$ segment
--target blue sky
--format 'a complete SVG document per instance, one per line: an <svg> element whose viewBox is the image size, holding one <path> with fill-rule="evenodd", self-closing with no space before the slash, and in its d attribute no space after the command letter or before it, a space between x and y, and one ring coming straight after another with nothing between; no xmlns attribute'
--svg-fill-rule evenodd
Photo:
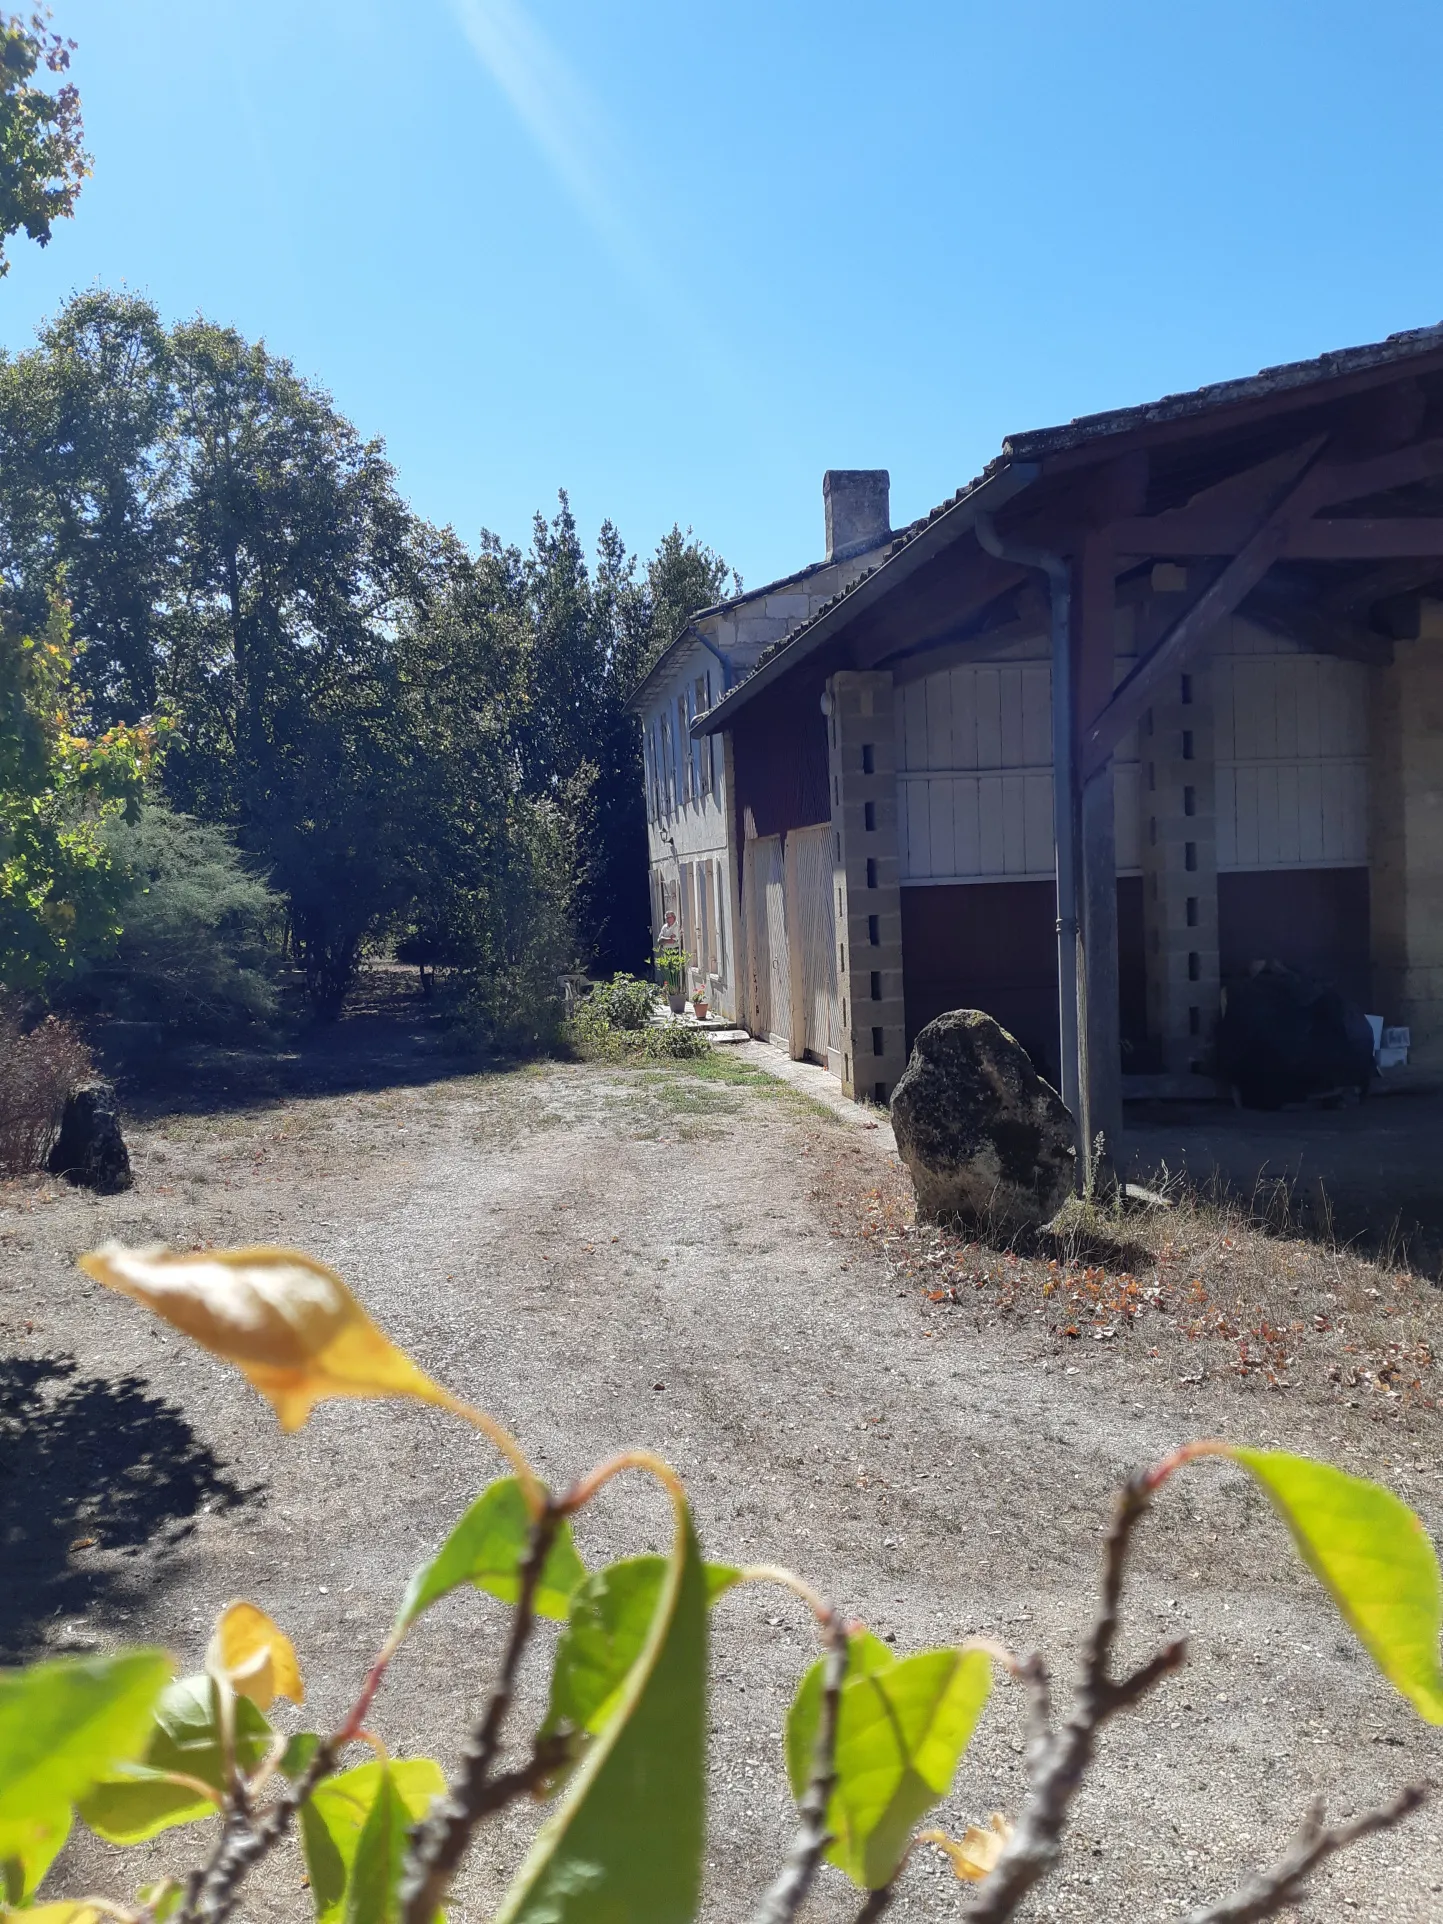
<svg viewBox="0 0 1443 1924"><path fill-rule="evenodd" d="M1443 152L1436 134L1443 13L1436 0L1092 0L722 0L55 0L56 24L72 35L96 174L45 254L18 241L0 295L0 343L20 347L69 290L97 281L144 290L170 319L201 312L265 340L328 388L365 433L384 436L412 505L472 538L483 525L515 539L564 484L588 537L609 513L633 547L648 549L673 520L692 525L755 585L819 555L825 466L889 466L899 526L976 474L1006 434L1443 319Z"/></svg>

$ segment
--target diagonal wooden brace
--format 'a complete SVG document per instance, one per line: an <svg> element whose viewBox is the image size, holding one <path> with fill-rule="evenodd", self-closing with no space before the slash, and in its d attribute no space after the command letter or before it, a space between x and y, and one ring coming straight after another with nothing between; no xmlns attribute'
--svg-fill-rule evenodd
<svg viewBox="0 0 1443 1924"><path fill-rule="evenodd" d="M1321 502L1327 483L1317 461L1328 437L1319 435L1298 448L1298 473L1239 550L1116 688L1107 704L1082 733L1080 761L1083 780L1102 767L1118 742L1147 709L1164 677L1178 670L1216 623L1230 614L1284 552L1293 527L1310 518Z"/></svg>

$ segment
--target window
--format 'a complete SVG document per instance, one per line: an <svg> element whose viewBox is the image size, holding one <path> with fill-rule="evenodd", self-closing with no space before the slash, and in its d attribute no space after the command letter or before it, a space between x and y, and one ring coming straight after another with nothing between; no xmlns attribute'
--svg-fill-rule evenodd
<svg viewBox="0 0 1443 1924"><path fill-rule="evenodd" d="M690 802L693 798L693 766L687 734L688 712L688 697L683 694L676 697L678 785L682 802Z"/></svg>
<svg viewBox="0 0 1443 1924"><path fill-rule="evenodd" d="M655 822L658 815L656 803L655 772L655 759L651 737L649 731L643 733L644 790L646 799L647 816L648 822Z"/></svg>
<svg viewBox="0 0 1443 1924"><path fill-rule="evenodd" d="M695 789L699 798L709 793L711 786L710 741L692 740ZM708 683L709 676L697 676L693 691L693 715L700 714L710 707Z"/></svg>
<svg viewBox="0 0 1443 1924"><path fill-rule="evenodd" d="M662 812L669 817L673 811L675 802L675 773L668 717L664 714L658 719L657 726L659 739Z"/></svg>

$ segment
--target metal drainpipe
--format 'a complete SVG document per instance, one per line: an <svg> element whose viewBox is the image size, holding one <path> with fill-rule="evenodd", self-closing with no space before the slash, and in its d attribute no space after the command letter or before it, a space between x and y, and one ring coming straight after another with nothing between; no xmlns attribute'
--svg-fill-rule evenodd
<svg viewBox="0 0 1443 1924"><path fill-rule="evenodd" d="M1071 569L1066 559L1057 552L1005 540L1000 536L990 515L978 512L974 525L979 545L992 556L1046 573L1050 587L1052 664L1052 728L1060 1036L1062 1097L1073 1117L1077 1134L1078 1176L1080 1181L1085 1162L1078 1043L1078 958L1079 936L1076 873L1076 818L1074 804L1074 752L1072 722Z"/></svg>
<svg viewBox="0 0 1443 1924"><path fill-rule="evenodd" d="M720 664L722 672L722 695L726 694L732 686L732 664L729 656L725 653L693 624L689 624L683 632L685 636L695 640L713 654Z"/></svg>

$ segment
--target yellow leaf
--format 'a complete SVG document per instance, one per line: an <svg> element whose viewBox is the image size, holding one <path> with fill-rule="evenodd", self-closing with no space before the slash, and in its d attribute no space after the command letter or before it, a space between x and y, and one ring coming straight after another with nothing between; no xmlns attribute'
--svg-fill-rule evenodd
<svg viewBox="0 0 1443 1924"><path fill-rule="evenodd" d="M229 1604L218 1618L207 1655L207 1667L213 1674L225 1677L237 1695L249 1698L260 1710L267 1710L278 1695L300 1705L306 1693L292 1641L261 1608L240 1599Z"/></svg>
<svg viewBox="0 0 1443 1924"><path fill-rule="evenodd" d="M159 1246L134 1249L111 1243L78 1258L81 1266L92 1278L133 1298L214 1353L235 1363L258 1391L270 1401L284 1430L301 1428L316 1403L326 1398L411 1396L454 1409L455 1401L375 1326L335 1272L298 1251L261 1247L178 1254Z"/></svg>
<svg viewBox="0 0 1443 1924"><path fill-rule="evenodd" d="M6 1910L3 1914L6 1919L24 1919L24 1924L102 1924L102 1913L93 1903L83 1901L58 1901L18 1911Z"/></svg>
<svg viewBox="0 0 1443 1924"><path fill-rule="evenodd" d="M960 1841L939 1830L931 1829L919 1833L919 1841L932 1843L947 1855L957 1878L962 1881L979 1882L985 1879L995 1867L1012 1832L1012 1827L1001 1814L995 1812L989 1817L988 1829L970 1825Z"/></svg>

